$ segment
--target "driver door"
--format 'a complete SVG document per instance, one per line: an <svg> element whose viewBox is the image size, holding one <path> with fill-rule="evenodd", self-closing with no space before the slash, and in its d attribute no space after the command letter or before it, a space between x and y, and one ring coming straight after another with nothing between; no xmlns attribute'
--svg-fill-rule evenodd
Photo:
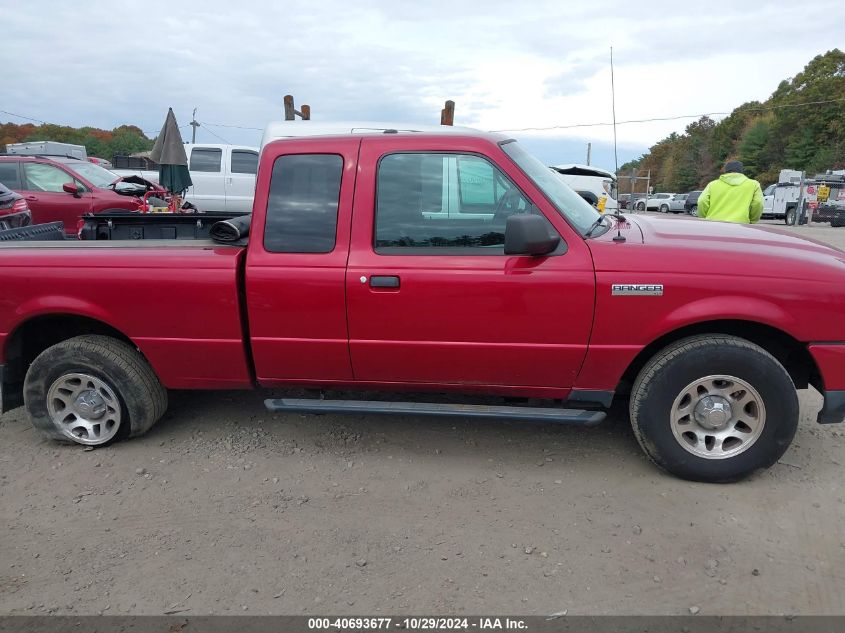
<svg viewBox="0 0 845 633"><path fill-rule="evenodd" d="M591 261L582 243L571 249L562 241L558 251L543 257L505 255L503 247L506 218L515 213L546 214L501 167L476 154L465 153L389 151L389 144L363 140L355 199L356 219L346 278L350 352L355 380L363 382L548 388L559 390L571 387L584 356L592 321L594 282ZM559 231L549 221L549 231Z"/></svg>

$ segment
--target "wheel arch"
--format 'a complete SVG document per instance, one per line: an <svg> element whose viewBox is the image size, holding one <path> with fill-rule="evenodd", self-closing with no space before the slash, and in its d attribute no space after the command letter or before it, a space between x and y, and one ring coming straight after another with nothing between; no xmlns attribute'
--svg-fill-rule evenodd
<svg viewBox="0 0 845 633"><path fill-rule="evenodd" d="M87 334L96 334L108 336L127 343L137 349L137 345L124 333L112 325L100 319L75 313L50 313L33 316L18 323L6 338L3 348L3 356L4 360L2 377L3 387L3 410L5 411L22 404L22 392L23 380L30 365L39 354L51 346L74 337Z"/></svg>
<svg viewBox="0 0 845 633"><path fill-rule="evenodd" d="M797 388L805 388L810 384L822 389L819 370L806 345L782 330L760 322L738 319L719 319L690 324L675 329L662 335L643 348L630 363L621 377L616 393L629 393L630 388L640 371L651 358L662 349L681 339L696 335L707 334L736 336L756 344L774 356L786 369Z"/></svg>

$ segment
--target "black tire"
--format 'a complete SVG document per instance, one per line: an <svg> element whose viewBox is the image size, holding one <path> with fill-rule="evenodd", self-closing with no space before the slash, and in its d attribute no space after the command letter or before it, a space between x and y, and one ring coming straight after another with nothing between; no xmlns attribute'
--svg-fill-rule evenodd
<svg viewBox="0 0 845 633"><path fill-rule="evenodd" d="M121 408L119 426L114 437L101 443L107 444L120 439L142 435L156 423L167 409L167 392L148 363L135 348L126 343L111 337L98 335L83 335L63 341L46 349L30 365L24 380L24 402L34 427L45 435L55 440L99 446L98 442L75 439L63 433L53 422L48 410L47 395L51 387L60 377L72 374L86 374L104 382L116 396Z"/></svg>
<svg viewBox="0 0 845 633"><path fill-rule="evenodd" d="M660 467L681 478L696 481L718 483L738 481L759 469L772 466L787 450L795 434L799 418L799 404L794 384L784 367L764 349L744 339L725 335L712 334L690 337L672 344L655 355L640 372L633 386L629 407L632 426L637 440L649 458ZM673 433L670 420L674 403L687 386L704 377L723 374L733 376L746 382L757 391L764 405L766 417L759 435L742 453L720 459L700 457L684 447Z"/></svg>
<svg viewBox="0 0 845 633"><path fill-rule="evenodd" d="M668 214L669 210L669 209L668 205L661 205L660 210L661 213L665 213Z"/></svg>
<svg viewBox="0 0 845 633"><path fill-rule="evenodd" d="M636 205L636 209L639 211L643 211L645 210L645 206L643 203L639 203Z"/></svg>
<svg viewBox="0 0 845 633"><path fill-rule="evenodd" d="M698 206L699 205L695 204L691 207L690 211L690 215L697 217L698 215Z"/></svg>
<svg viewBox="0 0 845 633"><path fill-rule="evenodd" d="M786 225L793 226L796 224L796 209L793 207L789 207L786 211L784 219Z"/></svg>
<svg viewBox="0 0 845 633"><path fill-rule="evenodd" d="M836 216L830 221L831 227L841 227L845 226L845 216Z"/></svg>

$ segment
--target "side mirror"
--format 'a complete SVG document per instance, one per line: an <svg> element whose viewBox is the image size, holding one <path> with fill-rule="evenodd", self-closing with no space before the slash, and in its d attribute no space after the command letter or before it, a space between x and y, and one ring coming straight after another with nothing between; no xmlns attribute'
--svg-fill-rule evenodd
<svg viewBox="0 0 845 633"><path fill-rule="evenodd" d="M77 184L72 182L67 182L69 183L64 183L62 187L64 192L74 195L76 197L78 197L80 192L79 188Z"/></svg>
<svg viewBox="0 0 845 633"><path fill-rule="evenodd" d="M507 218L505 233L504 253L511 255L527 255L536 256L547 255L556 249L560 242L560 236L551 234L548 222L542 216L530 214L517 214Z"/></svg>

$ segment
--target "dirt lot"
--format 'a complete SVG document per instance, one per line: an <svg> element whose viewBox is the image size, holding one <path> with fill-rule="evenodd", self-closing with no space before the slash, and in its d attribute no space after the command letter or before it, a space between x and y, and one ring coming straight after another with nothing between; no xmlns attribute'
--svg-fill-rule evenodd
<svg viewBox="0 0 845 633"><path fill-rule="evenodd" d="M253 393L172 393L170 413L146 437L99 450L56 445L36 435L20 409L2 417L0 430L0 511L4 530L0 552L0 613L146 614L269 613L454 613L685 614L698 608L702 614L845 614L845 426L817 426L818 394L802 393L802 423L794 445L777 466L740 484L722 486L685 483L655 470L641 455L621 407L600 428L584 429L501 422L454 422L412 417L270 415ZM799 227L791 230L845 246L845 229Z"/></svg>

